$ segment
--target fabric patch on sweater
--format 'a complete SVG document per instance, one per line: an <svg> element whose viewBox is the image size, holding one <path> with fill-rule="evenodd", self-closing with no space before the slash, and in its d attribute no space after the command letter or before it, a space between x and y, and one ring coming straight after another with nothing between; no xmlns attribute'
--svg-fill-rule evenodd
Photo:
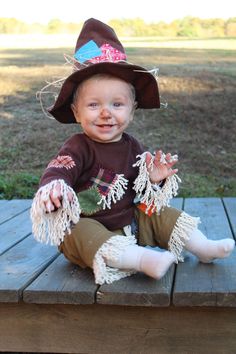
<svg viewBox="0 0 236 354"><path fill-rule="evenodd" d="M54 159L48 164L47 168L55 167L56 168L66 168L68 170L76 166L75 162L74 161L71 157L72 156L66 155L58 155L57 158Z"/></svg>
<svg viewBox="0 0 236 354"><path fill-rule="evenodd" d="M94 186L90 188L85 190L78 193L78 197L81 209L82 214L85 215L89 216L94 214L103 208L102 207L102 206L98 204L101 198L101 196L96 186Z"/></svg>
<svg viewBox="0 0 236 354"><path fill-rule="evenodd" d="M97 186L98 189L101 194L102 195L107 196L112 185L114 185L117 179L118 179L118 175L111 171L100 168L98 173L96 177L92 177L91 180L92 181L94 186Z"/></svg>
<svg viewBox="0 0 236 354"><path fill-rule="evenodd" d="M101 205L103 209L108 208L110 209L112 203L116 203L118 201L122 198L124 194L128 184L128 180L124 176L123 174L117 174L109 170L106 170L100 167L96 176L90 178L90 186L96 187L101 196L101 198L98 204Z"/></svg>

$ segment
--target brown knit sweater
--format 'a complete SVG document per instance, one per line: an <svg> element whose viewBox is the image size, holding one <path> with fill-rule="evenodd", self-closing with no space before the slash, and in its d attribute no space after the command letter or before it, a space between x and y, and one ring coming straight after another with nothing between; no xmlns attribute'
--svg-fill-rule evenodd
<svg viewBox="0 0 236 354"><path fill-rule="evenodd" d="M67 140L53 160L50 162L43 175L40 182L40 187L56 179L63 179L77 193L95 187L99 193L100 197L108 198L110 191L118 186L125 192L120 199L115 198L111 198L110 207L107 204L103 210L102 208L90 215L85 215L82 211L81 217L91 217L100 222L106 227L112 231L123 227L131 223L134 211L134 202L135 192L133 189L133 183L138 174L138 168L132 166L137 160L136 155L144 153L144 147L134 138L125 132L120 141L112 143L99 143L92 140L89 137L82 133L73 136ZM123 187L119 182L120 178L123 182Z"/></svg>

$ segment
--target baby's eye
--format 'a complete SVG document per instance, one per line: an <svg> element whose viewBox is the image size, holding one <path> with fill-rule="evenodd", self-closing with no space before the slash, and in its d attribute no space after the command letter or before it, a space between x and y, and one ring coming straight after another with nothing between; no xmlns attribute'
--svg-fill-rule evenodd
<svg viewBox="0 0 236 354"><path fill-rule="evenodd" d="M115 102L113 103L114 107L121 107L123 105L122 102Z"/></svg>
<svg viewBox="0 0 236 354"><path fill-rule="evenodd" d="M88 105L88 107L95 108L99 105L95 102L90 102Z"/></svg>

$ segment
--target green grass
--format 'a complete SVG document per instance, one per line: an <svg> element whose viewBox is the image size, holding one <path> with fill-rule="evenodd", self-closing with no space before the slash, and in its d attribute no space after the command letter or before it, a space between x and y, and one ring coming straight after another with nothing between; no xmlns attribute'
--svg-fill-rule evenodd
<svg viewBox="0 0 236 354"><path fill-rule="evenodd" d="M188 174L183 175L182 180L183 183L180 184L179 196L184 197L223 197L236 196L236 179L232 178L222 178L211 176L204 176L196 174Z"/></svg>
<svg viewBox="0 0 236 354"><path fill-rule="evenodd" d="M37 189L39 181L39 175L35 175L31 173L25 172L16 172L18 173L11 172L13 173L0 174L0 199L24 199L33 198L34 194Z"/></svg>
<svg viewBox="0 0 236 354"><path fill-rule="evenodd" d="M129 46L130 42L127 42L127 52L129 61L148 68L160 67L159 87L163 101L168 101L168 109L156 111L138 110L129 131L152 151L159 149L179 154L179 174L183 182L180 186L179 196L192 197L213 196L217 197L236 196L236 174L235 170L236 148L235 130L236 126L235 75L236 54L234 38L220 41L212 40L195 41L195 46L201 44L209 47L208 49L167 47L172 41L159 42L163 47L156 48L151 44L149 48L138 46ZM62 125L43 116L41 109L35 98L35 93L44 86L45 81L64 76L68 69L64 64L63 53L72 54L73 48L54 48L8 49L0 49L1 68L0 72L0 199L32 198L36 190L41 173L66 139L78 131L78 127L71 125ZM191 43L180 40L187 46ZM218 50L213 48L222 45Z"/></svg>

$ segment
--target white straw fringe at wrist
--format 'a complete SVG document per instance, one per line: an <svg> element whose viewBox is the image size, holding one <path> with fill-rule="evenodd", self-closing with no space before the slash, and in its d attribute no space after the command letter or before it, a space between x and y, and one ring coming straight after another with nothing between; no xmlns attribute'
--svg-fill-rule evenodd
<svg viewBox="0 0 236 354"><path fill-rule="evenodd" d="M32 228L33 234L36 240L44 243L58 246L63 240L66 233L71 233L71 225L78 223L80 216L81 211L78 199L75 193L72 188L67 185L64 180L58 179L60 180L55 180L40 188L37 192L33 200L31 211ZM54 212L46 213L43 201L48 199L50 192L59 182L61 189L62 201L62 205L59 209ZM69 201L68 196L68 192L72 193L72 201Z"/></svg>
<svg viewBox="0 0 236 354"><path fill-rule="evenodd" d="M163 187L161 188L153 188L153 184L151 182L149 177L149 173L146 164L146 152L141 155L138 155L139 160L132 166L139 167L139 172L138 176L134 182L134 189L141 203L144 203L146 206L146 213L150 212L149 211L158 213L163 207L168 206L170 201L173 197L177 195L178 187L179 189L178 182L181 182L181 179L175 174L172 176L167 178ZM151 160L150 166L152 169L153 160Z"/></svg>

